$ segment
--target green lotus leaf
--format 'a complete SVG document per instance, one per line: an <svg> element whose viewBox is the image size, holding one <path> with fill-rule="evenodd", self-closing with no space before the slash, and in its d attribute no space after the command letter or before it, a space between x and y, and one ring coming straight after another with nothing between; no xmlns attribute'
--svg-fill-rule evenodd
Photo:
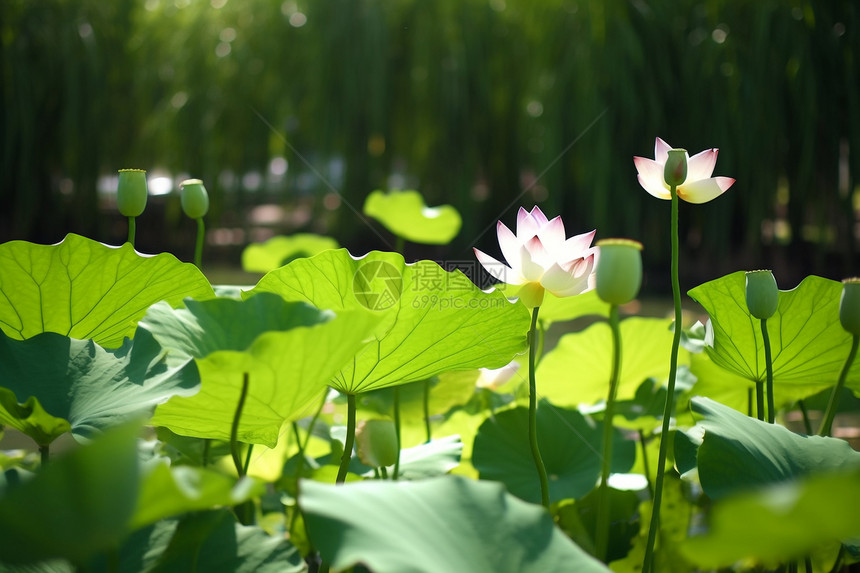
<svg viewBox="0 0 860 573"><path fill-rule="evenodd" d="M313 543L333 569L343 570L360 563L379 573L409 572L420 573L449 573L453 571L516 571L522 573L554 571L605 572L610 570L584 552L554 526L551 516L543 508L522 501L506 493L500 484L480 482L456 476L445 476L416 482L367 481L336 486L305 480L301 482L299 501Z"/></svg>
<svg viewBox="0 0 860 573"><path fill-rule="evenodd" d="M463 446L459 436L455 435L431 440L429 443L419 445L409 448L405 448L401 451L399 472L398 479L405 480L417 480L444 475L456 467L459 463ZM389 466L389 473L393 472L393 466Z"/></svg>
<svg viewBox="0 0 860 573"><path fill-rule="evenodd" d="M809 396L835 384L850 350L852 337L841 327L839 319L839 301L842 290L841 283L815 276L808 276L795 289L779 292L777 311L767 322L773 360L773 378L777 403L786 403ZM714 363L750 381L759 382L766 379L763 341L759 321L750 315L745 304L745 273L740 271L693 288L688 294L699 302L710 315L706 340L706 351ZM846 386L860 392L860 363L855 363L848 376Z"/></svg>
<svg viewBox="0 0 860 573"><path fill-rule="evenodd" d="M243 526L237 523L228 509L192 513L179 519L169 518L140 529L131 534L117 551L117 560L109 565L102 556L93 561L90 568L95 573L184 573L190 571L226 571L238 573L297 573L308 570L297 549L282 536L272 537L256 526Z"/></svg>
<svg viewBox="0 0 860 573"><path fill-rule="evenodd" d="M282 266L297 258L313 256L323 251L340 248L338 242L330 237L308 233L299 233L289 236L275 236L262 243L252 243L245 248L242 253L242 268L247 272L256 272L265 273Z"/></svg>
<svg viewBox="0 0 860 573"><path fill-rule="evenodd" d="M525 349L530 320L528 311L521 305L509 303L501 292L482 292L459 271L449 272L430 260L407 265L398 253L372 252L356 260L345 249L323 252L312 258L299 259L264 276L248 295L260 292L275 292L287 300L310 302L313 306L335 310L371 309L380 320L374 332L374 340L357 352L330 384L340 391L353 394L384 387L425 379L450 370L466 370L481 367L496 368L506 365L513 356Z"/></svg>
<svg viewBox="0 0 860 573"><path fill-rule="evenodd" d="M194 265L182 263L172 255L165 253L152 256L138 254L129 243L116 248L70 233L62 242L54 245L39 245L23 241L13 241L0 244L0 327L9 336L16 339L26 339L43 332L52 332L78 339L92 339L103 347L112 348L122 346L124 337L131 337L139 320L151 304L163 300L176 306L186 297L206 298L214 295L207 280Z"/></svg>
<svg viewBox="0 0 860 573"><path fill-rule="evenodd" d="M228 440L240 395L244 377L248 376L248 393L240 420L238 435L239 441L276 446L282 424L303 417L307 409L316 405L330 380L366 341L378 319L368 311L354 310L335 313L319 310L301 302L287 302L270 293L261 293L247 300L215 299L204 301L186 300L187 308L174 309L165 303L154 304L141 321L141 330L147 330L173 354L195 357L201 380L200 392L191 397L177 397L158 407L151 422L183 435Z"/></svg>
<svg viewBox="0 0 860 573"><path fill-rule="evenodd" d="M537 369L536 377L539 394L556 405L569 406L594 403L607 397L612 357L611 331L607 324L602 322L592 325L583 331L564 335L553 350L545 355ZM622 360L617 395L619 400L633 399L641 383L649 377L661 381L668 379L672 340L671 321L663 319L631 317L621 321ZM679 353L679 364L689 364L689 353L682 348Z"/></svg>
<svg viewBox="0 0 860 573"><path fill-rule="evenodd" d="M687 449L699 443L696 456L699 479L706 494L713 499L720 499L736 492L789 481L813 474L860 467L860 454L852 449L848 443L840 439L796 434L784 427L759 421L707 398L694 398L691 402L692 411L705 417L688 434L689 438L683 446ZM690 452L684 452L681 457L688 460Z"/></svg>
<svg viewBox="0 0 860 573"><path fill-rule="evenodd" d="M602 448L602 426L575 410L559 408L542 399L537 410L537 433L541 455L548 475L550 501L582 498L596 486L601 470ZM528 438L528 408L518 407L494 415L481 425L476 436L472 453L472 465L479 471L481 479L503 482L510 493L531 503L540 503L540 489ZM629 471L635 460L635 443L624 439L615 431L611 469L615 474Z"/></svg>
<svg viewBox="0 0 860 573"><path fill-rule="evenodd" d="M462 220L457 210L452 205L443 205L431 208L426 205L423 196L416 190L395 190L387 193L377 189L367 197L363 209L365 214L377 220L393 234L411 242L426 244L447 244L455 237L461 228Z"/></svg>
<svg viewBox="0 0 860 573"><path fill-rule="evenodd" d="M170 467L165 460L155 460L146 466L143 474L135 512L131 520L130 529L135 530L165 518L177 516L187 512L204 510L219 506L234 506L263 494L265 490L264 484L251 478L241 478L238 482L232 477L210 470L187 466Z"/></svg>
<svg viewBox="0 0 860 573"><path fill-rule="evenodd" d="M78 564L84 564L95 554L116 546L127 532L126 525L134 510L139 480L135 440L140 428L136 423L117 428L67 455L53 460L30 480L6 488L0 497L0 563L31 563L54 558L64 558Z"/></svg>
<svg viewBox="0 0 860 573"><path fill-rule="evenodd" d="M609 304L601 300L597 295L596 289L578 295L566 297L557 297L548 292L545 293L544 299L540 306L539 319L545 329L552 323L568 321L587 316L608 318L609 312Z"/></svg>
<svg viewBox="0 0 860 573"><path fill-rule="evenodd" d="M41 446L45 446L69 430L77 440L87 440L96 433L129 420L150 414L157 404L165 402L172 396L189 396L198 391L200 379L192 359L166 355L160 345L145 331L138 330L134 340L127 339L119 349L104 349L92 340L77 340L53 333L42 333L25 340L15 340L0 332L0 421L30 436Z"/></svg>
<svg viewBox="0 0 860 573"><path fill-rule="evenodd" d="M681 547L687 559L705 569L716 569L730 566L742 560L754 559L772 567L806 557L829 544L834 555L840 541L860 537L860 468L849 471L831 472L814 475L730 496L714 504L709 517L709 528L706 534L688 539Z"/></svg>

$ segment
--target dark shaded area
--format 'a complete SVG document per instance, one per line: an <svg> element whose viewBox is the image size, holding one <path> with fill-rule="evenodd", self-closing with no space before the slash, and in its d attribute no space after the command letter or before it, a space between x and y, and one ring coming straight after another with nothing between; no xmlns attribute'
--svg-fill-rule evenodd
<svg viewBox="0 0 860 573"><path fill-rule="evenodd" d="M740 268L772 267L784 289L810 272L837 279L857 272L856 200L860 170L860 22L857 2L636 0L600 2L504 0L330 0L315 2L268 0L78 0L7 0L0 5L0 195L0 240L58 241L69 231L117 244L125 237L125 223L115 212L109 192L97 192L100 177L128 167L203 179L212 195L208 259L237 262L242 244L277 233L328 232L355 252L389 247L384 231L372 232L357 212L373 188L406 187L421 189L431 204L452 203L464 214L464 229L449 249L407 247L408 255L470 261L472 244L496 255L494 220L514 221L516 207L538 202L548 214L564 214L569 234L597 228L600 237L627 236L645 243L646 291L668 290L669 205L647 195L637 184L632 155L652 156L655 135L695 153L707 147L721 148L715 174L739 180L723 197L701 206L681 205L682 283L691 285ZM175 192L152 199L138 226L138 250L168 250L189 261L195 226L183 218Z"/></svg>

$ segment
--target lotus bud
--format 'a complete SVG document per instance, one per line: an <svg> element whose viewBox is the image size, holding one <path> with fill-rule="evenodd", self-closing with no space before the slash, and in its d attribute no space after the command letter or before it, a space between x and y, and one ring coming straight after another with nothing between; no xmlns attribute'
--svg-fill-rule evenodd
<svg viewBox="0 0 860 573"><path fill-rule="evenodd" d="M355 435L358 458L366 465L372 467L387 467L395 464L399 448L394 424L391 420L374 419L361 421L357 426Z"/></svg>
<svg viewBox="0 0 860 573"><path fill-rule="evenodd" d="M841 295L839 311L840 315L840 322L845 330L855 336L860 336L860 278L850 278L843 281L843 290Z"/></svg>
<svg viewBox="0 0 860 573"><path fill-rule="evenodd" d="M184 180L180 185L181 193L181 202L182 208L186 215L193 219L199 219L207 214L209 206L209 199L208 194L201 180L197 179Z"/></svg>
<svg viewBox="0 0 860 573"><path fill-rule="evenodd" d="M749 311L752 316L761 320L767 319L773 316L777 310L778 302L778 286L771 270L755 270L746 273L746 285L745 289L746 303Z"/></svg>
<svg viewBox="0 0 860 573"><path fill-rule="evenodd" d="M635 240L614 238L597 241L596 246L600 248L596 272L596 290L599 297L605 302L615 305L625 304L633 300L638 294L642 280L642 265L641 252L643 248L642 244Z"/></svg>
<svg viewBox="0 0 860 573"><path fill-rule="evenodd" d="M146 171L138 169L123 169L118 171L119 177L117 191L117 205L121 214L126 217L136 217L141 215L145 208L148 195L146 177Z"/></svg>
<svg viewBox="0 0 860 573"><path fill-rule="evenodd" d="M665 183L671 186L678 186L684 183L687 177L687 152L683 149L672 149L668 151L668 157L664 166L664 179Z"/></svg>

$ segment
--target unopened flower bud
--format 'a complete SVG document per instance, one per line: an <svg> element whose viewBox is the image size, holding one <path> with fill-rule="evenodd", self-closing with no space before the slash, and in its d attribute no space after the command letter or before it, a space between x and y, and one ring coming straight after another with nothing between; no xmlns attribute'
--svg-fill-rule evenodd
<svg viewBox="0 0 860 573"><path fill-rule="evenodd" d="M209 206L209 201L208 194L201 180L197 179L184 180L180 185L181 191L181 202L182 208L186 215L193 219L197 219L201 218L207 214Z"/></svg>
<svg viewBox="0 0 860 573"><path fill-rule="evenodd" d="M848 332L855 336L860 336L860 278L850 278L843 281L843 290L841 295L839 311L841 326Z"/></svg>
<svg viewBox="0 0 860 573"><path fill-rule="evenodd" d="M636 241L628 239L605 239L595 243L600 249L596 271L596 290L599 297L605 302L616 305L626 304L634 299L638 294L642 280L642 265L641 252L643 248L642 244Z"/></svg>
<svg viewBox="0 0 860 573"><path fill-rule="evenodd" d="M117 191L117 207L121 214L126 217L136 217L141 215L145 208L148 195L146 177L146 171L137 169L123 169L118 171L119 177Z"/></svg>
<svg viewBox="0 0 860 573"><path fill-rule="evenodd" d="M389 420L373 419L360 421L357 426L355 435L358 458L366 465L372 467L387 467L395 464L399 450L394 422Z"/></svg>
<svg viewBox="0 0 860 573"><path fill-rule="evenodd" d="M672 149L668 151L668 157L664 166L664 181L671 186L678 186L684 183L687 177L687 152L683 149Z"/></svg>
<svg viewBox="0 0 860 573"><path fill-rule="evenodd" d="M746 272L746 284L745 289L746 303L749 311L752 316L760 320L772 317L776 312L778 305L778 286L771 270L756 270Z"/></svg>

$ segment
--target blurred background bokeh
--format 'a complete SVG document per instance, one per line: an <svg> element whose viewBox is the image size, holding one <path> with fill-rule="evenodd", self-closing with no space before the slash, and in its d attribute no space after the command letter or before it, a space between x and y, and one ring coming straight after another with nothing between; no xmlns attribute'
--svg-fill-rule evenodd
<svg viewBox="0 0 860 573"><path fill-rule="evenodd" d="M390 248L384 230L359 216L365 198L372 189L411 188L422 190L430 205L450 203L464 215L463 230L450 247L406 247L411 257L470 260L472 245L497 255L494 221L514 223L517 206L539 204L549 215L563 214L569 234L598 228L598 237L627 236L644 242L650 290L668 289L669 204L647 195L638 185L632 156L652 157L656 135L693 153L712 146L721 149L715 174L738 179L727 193L705 206L681 205L682 279L687 288L735 269L774 267L782 288L792 287L809 272L836 279L857 273L860 194L860 4L854 0L143 0L4 0L0 5L0 118L0 240L21 239L52 244L71 231L116 245L124 240L127 227L113 207L117 168L149 170L151 202L138 222L137 249L146 252L170 251L189 261L196 227L179 210L177 183L187 177L203 178L212 197L206 258L238 266L240 250L250 242L301 231L331 234L354 253Z"/></svg>

